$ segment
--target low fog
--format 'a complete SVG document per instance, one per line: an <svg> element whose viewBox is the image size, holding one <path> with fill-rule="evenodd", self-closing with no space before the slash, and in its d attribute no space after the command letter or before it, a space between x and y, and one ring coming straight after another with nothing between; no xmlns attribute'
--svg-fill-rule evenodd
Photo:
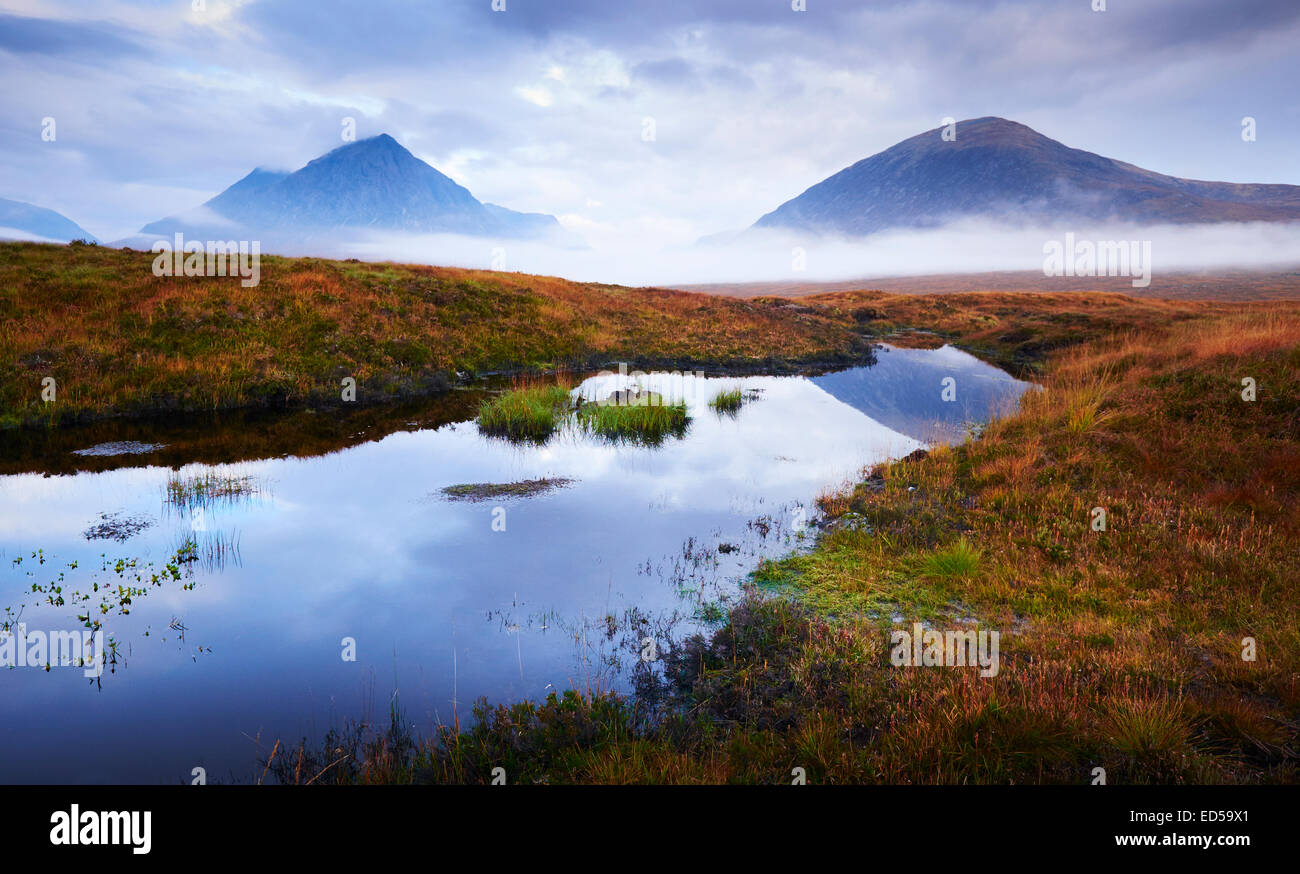
<svg viewBox="0 0 1300 874"><path fill-rule="evenodd" d="M1264 268L1300 264L1300 223L1237 223L1141 227L1132 225L1060 226L1048 229L1015 227L979 221L959 221L937 229L889 231L856 240L815 238L769 231L746 231L723 243L705 243L667 248L630 243L583 249L554 247L545 244L448 235L406 235L387 232L349 232L348 238L280 245L264 240L262 253L394 261L561 276L568 279L635 286L668 286L736 282L824 281L874 277L1023 270L1043 271L1048 243L1065 244L1069 232L1075 243L1113 241L1150 243L1151 274L1212 268Z"/></svg>

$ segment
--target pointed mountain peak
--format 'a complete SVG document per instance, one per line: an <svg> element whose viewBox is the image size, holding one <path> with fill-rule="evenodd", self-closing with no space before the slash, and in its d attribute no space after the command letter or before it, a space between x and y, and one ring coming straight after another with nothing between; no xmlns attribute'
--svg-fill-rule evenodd
<svg viewBox="0 0 1300 874"><path fill-rule="evenodd" d="M409 151L394 138L385 132L374 136L362 139L346 145L342 148L352 147L377 150L381 149L405 152Z"/></svg>
<svg viewBox="0 0 1300 874"><path fill-rule="evenodd" d="M366 153L388 153L414 156L400 143L394 138L386 133L381 134L347 143L334 149L323 157L343 153L359 154Z"/></svg>
<svg viewBox="0 0 1300 874"><path fill-rule="evenodd" d="M216 233L219 228L242 227L246 233L286 239L325 232L337 233L344 229L389 230L423 233L446 233L524 239L560 238L564 234L554 216L522 213L481 203L465 188L413 154L389 134L383 133L336 147L290 174L259 168L205 204L203 213L169 218L146 226L141 232L152 233L178 227L189 228L186 233Z"/></svg>

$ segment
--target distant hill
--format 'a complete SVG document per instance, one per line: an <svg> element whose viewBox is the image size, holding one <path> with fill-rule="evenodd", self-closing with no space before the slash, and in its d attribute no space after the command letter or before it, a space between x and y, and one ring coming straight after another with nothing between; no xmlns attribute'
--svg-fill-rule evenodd
<svg viewBox="0 0 1300 874"><path fill-rule="evenodd" d="M386 133L339 147L292 173L256 169L194 211L153 222L141 229L140 235L168 236L179 231L192 238L267 237L279 240L311 240L350 230L384 230L415 233L446 233L513 239L529 239L572 244L582 242L563 229L552 215L517 212L477 200L467 189L416 157Z"/></svg>
<svg viewBox="0 0 1300 874"><path fill-rule="evenodd" d="M864 235L888 229L936 227L958 218L1009 219L1026 225L1055 224L1067 221L1125 221L1146 224L1300 220L1300 186L1193 181L1161 174L1061 144L1019 123L991 116L956 123L956 140L944 141L941 127L915 136L832 175L758 220L753 227L850 236Z"/></svg>
<svg viewBox="0 0 1300 874"><path fill-rule="evenodd" d="M66 242L76 239L97 242L94 236L58 212L26 203L0 198L0 239L33 238L50 241Z"/></svg>

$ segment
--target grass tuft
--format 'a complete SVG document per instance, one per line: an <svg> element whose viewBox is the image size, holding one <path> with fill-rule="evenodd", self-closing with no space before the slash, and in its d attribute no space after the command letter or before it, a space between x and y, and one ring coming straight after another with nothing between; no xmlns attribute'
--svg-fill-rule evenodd
<svg viewBox="0 0 1300 874"><path fill-rule="evenodd" d="M740 389L720 390L709 402L709 406L721 414L736 414L745 402L744 394Z"/></svg>
<svg viewBox="0 0 1300 874"><path fill-rule="evenodd" d="M684 400L666 404L660 395L652 393L641 394L645 401L626 404L608 403L584 403L577 412L581 427L610 441L658 445L669 437L681 438L686 433L690 419Z"/></svg>
<svg viewBox="0 0 1300 874"><path fill-rule="evenodd" d="M946 547L936 550L925 557L921 564L922 575L935 581L950 580L965 580L975 575L979 569L981 556L980 551L972 545L963 537Z"/></svg>
<svg viewBox="0 0 1300 874"><path fill-rule="evenodd" d="M477 419L478 427L483 433L516 441L545 443L561 425L571 406L570 389L562 384L520 386L484 401L480 407Z"/></svg>

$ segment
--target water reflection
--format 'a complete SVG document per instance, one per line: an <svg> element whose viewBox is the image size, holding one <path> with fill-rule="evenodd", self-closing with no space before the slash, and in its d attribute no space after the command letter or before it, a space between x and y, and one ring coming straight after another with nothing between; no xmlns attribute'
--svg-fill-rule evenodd
<svg viewBox="0 0 1300 874"><path fill-rule="evenodd" d="M0 781L175 782L202 765L211 778L246 775L260 742L315 737L366 708L366 689L399 690L407 714L428 725L449 721L481 695L503 703L570 687L625 689L639 669L641 642L700 627L720 616L760 557L780 555L804 543L814 495L873 463L917 449L936 424L978 417L1018 396L1024 386L960 352L884 349L878 366L819 377L702 378L686 396L692 423L684 435L656 447L610 443L573 430L542 445L516 446L480 435L462 401L453 416L315 457L272 457L219 466L167 457L167 466L127 467L51 477L37 472L0 477L0 603L17 607L31 628L77 628L74 612L41 601L30 589L64 576L65 588L84 588L91 570L130 559L160 567L192 543L182 581L155 587L125 614L102 618L119 647L119 661L95 689L77 671L0 670L0 712L9 740L0 756ZM442 490L464 484L515 484L527 481L568 481L562 487L460 500ZM717 415L707 404L718 391L733 388L754 394L734 415ZM107 519L151 521L115 537L86 540L85 531ZM273 422L256 435L231 438L233 446L269 445L284 456ZM936 381L953 375L963 407L941 400ZM132 437L183 448L185 433ZM48 564L13 563L40 549ZM582 391L607 389L590 381Z"/></svg>

